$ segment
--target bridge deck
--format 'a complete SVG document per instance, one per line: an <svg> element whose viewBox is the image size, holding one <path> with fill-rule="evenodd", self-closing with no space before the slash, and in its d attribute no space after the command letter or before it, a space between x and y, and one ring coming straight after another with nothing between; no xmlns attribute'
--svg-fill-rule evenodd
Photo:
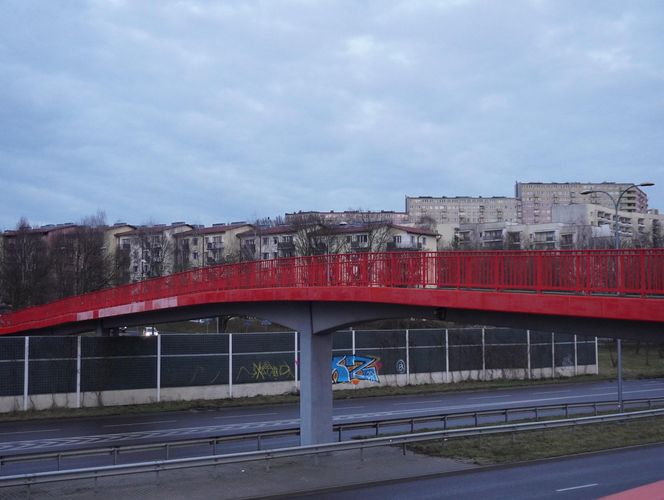
<svg viewBox="0 0 664 500"><path fill-rule="evenodd" d="M338 254L247 262L203 268L68 298L0 316L0 334L12 334L103 318L205 304L281 301L367 302L538 314L554 314L579 317L664 322L664 249L625 249L619 250L550 251L432 252L409 252Z"/></svg>

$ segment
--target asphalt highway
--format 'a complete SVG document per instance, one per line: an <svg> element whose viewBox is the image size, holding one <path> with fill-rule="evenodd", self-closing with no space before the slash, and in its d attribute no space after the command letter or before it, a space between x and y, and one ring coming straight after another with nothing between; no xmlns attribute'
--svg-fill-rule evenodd
<svg viewBox="0 0 664 500"><path fill-rule="evenodd" d="M486 470L470 471L428 479L408 480L395 483L366 487L355 487L351 490L338 490L334 493L318 494L299 498L314 498L318 500L355 499L369 500L374 499L386 500L406 498L415 500L442 499L448 498L458 500L480 498L484 500L501 499L555 499L560 500L597 498L619 492L664 479L664 444L605 452L515 466L492 468Z"/></svg>
<svg viewBox="0 0 664 500"><path fill-rule="evenodd" d="M276 405L269 406L180 411L149 414L5 422L0 427L0 456L18 455L27 453L59 451L116 445L140 444L218 436L226 436L297 427L299 423L297 405ZM545 385L481 391L342 400L334 400L334 420L336 424L483 410L616 400L616 385L609 382ZM624 388L624 399L664 397L664 379L625 381ZM6 464L0 470L2 475L30 472L52 468L53 464ZM216 453L231 453L256 449L256 441L233 441L219 446ZM263 449L298 445L297 436L267 438L260 443ZM194 448L169 450L169 458L209 454L211 450L208 445ZM131 457L120 458L120 462L166 458L162 452L151 451L137 453ZM109 465L109 457L93 457L70 462L69 466ZM372 433L371 429L356 432L344 431L344 438ZM470 419L455 424L471 425ZM501 421L503 417L495 416L494 421ZM401 429L393 428L392 433Z"/></svg>

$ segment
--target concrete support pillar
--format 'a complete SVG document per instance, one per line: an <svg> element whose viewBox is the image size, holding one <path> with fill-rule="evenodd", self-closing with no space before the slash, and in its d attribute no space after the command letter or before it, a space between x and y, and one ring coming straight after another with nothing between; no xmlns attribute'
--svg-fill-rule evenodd
<svg viewBox="0 0 664 500"><path fill-rule="evenodd" d="M300 338L301 348L299 372L300 376L300 408L301 430L300 445L307 445L318 444L335 441L332 429L332 384L331 377L332 333L312 333L311 328L300 329Z"/></svg>

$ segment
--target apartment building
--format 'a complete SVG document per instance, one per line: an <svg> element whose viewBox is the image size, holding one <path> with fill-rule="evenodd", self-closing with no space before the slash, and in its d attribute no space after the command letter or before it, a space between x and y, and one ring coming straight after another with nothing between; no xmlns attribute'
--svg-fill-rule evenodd
<svg viewBox="0 0 664 500"><path fill-rule="evenodd" d="M349 210L340 212L330 211L325 212L317 211L300 211L292 213L286 213L284 219L287 224L318 223L337 225L342 224L361 224L381 222L394 224L407 225L410 220L407 212L387 211L372 211Z"/></svg>
<svg viewBox="0 0 664 500"><path fill-rule="evenodd" d="M415 224L433 222L439 224L459 224L497 222L518 222L517 203L516 198L502 197L436 197L426 196L414 197L406 196L406 211L409 222Z"/></svg>
<svg viewBox="0 0 664 500"><path fill-rule="evenodd" d="M296 237L298 233L298 229L291 225L286 224L269 227L255 226L249 230L237 233L236 237L239 241L240 252L243 260L261 260L276 258L292 257L296 255Z"/></svg>
<svg viewBox="0 0 664 500"><path fill-rule="evenodd" d="M558 223L532 224L502 223L484 223L482 224L464 224L460 226L458 233L458 248L463 249L511 250L555 250L575 248L580 237L578 228L572 224Z"/></svg>
<svg viewBox="0 0 664 500"><path fill-rule="evenodd" d="M177 246L177 242L175 236L179 233L193 230L194 226L181 222L175 222L169 225L161 224L149 226L139 226L130 230L114 234L118 251L122 251L127 257L129 269L129 278L132 282L148 278L170 274L176 271L180 270L176 264L181 261L177 254L180 250Z"/></svg>
<svg viewBox="0 0 664 500"><path fill-rule="evenodd" d="M330 254L372 251L419 250L436 251L437 232L422 228L379 223L369 224L344 224L334 226L325 226L318 224L301 227L289 225L280 225L272 227L257 228L238 234L244 259L267 259L289 257L300 255Z"/></svg>
<svg viewBox="0 0 664 500"><path fill-rule="evenodd" d="M382 252L387 251L436 251L438 234L430 229L392 224L377 225L357 224L355 225L341 225L331 230L330 235L333 242L330 249L330 253L348 253L362 251Z"/></svg>
<svg viewBox="0 0 664 500"><path fill-rule="evenodd" d="M179 251L175 253L178 260L179 268L184 269L195 267L200 267L238 261L241 254L240 242L236 235L252 229L252 225L245 222L234 222L229 224L221 223L214 224L210 227L196 227L192 230L180 232L175 235L176 245Z"/></svg>
<svg viewBox="0 0 664 500"><path fill-rule="evenodd" d="M571 205L557 205L552 207L552 219L556 222L571 224L579 228L588 227L600 229L594 233L594 237L603 237L608 238L607 245L612 246L615 233L615 209L593 204L575 204ZM618 214L618 226L621 239L624 244L631 245L658 246L664 243L664 216L653 210L645 213L620 210Z"/></svg>
<svg viewBox="0 0 664 500"><path fill-rule="evenodd" d="M583 196L581 192L590 190L607 192L617 200L622 191L630 187L633 183L616 183L612 182L592 183L543 183L537 182L529 183L517 182L515 186L515 194L519 202L519 221L526 224L553 222L552 208L557 205L584 204L588 203L613 208L613 204L607 195L602 193L593 193ZM640 213L647 213L648 205L647 194L638 187L632 187L622 198L620 204L620 210L625 212Z"/></svg>

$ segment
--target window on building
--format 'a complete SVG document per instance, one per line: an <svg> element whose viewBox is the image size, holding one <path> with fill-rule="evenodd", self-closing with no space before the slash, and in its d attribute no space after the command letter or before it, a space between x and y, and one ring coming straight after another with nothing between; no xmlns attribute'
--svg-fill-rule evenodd
<svg viewBox="0 0 664 500"><path fill-rule="evenodd" d="M198 238L196 237L194 238L192 238L192 245L194 246L198 245Z"/></svg>
<svg viewBox="0 0 664 500"><path fill-rule="evenodd" d="M358 235L358 241L362 243L367 243L368 241L368 235L366 234L362 234Z"/></svg>
<svg viewBox="0 0 664 500"><path fill-rule="evenodd" d="M273 255L274 260L275 259L278 257L278 253L277 252L273 252L272 257Z"/></svg>
<svg viewBox="0 0 664 500"><path fill-rule="evenodd" d="M199 255L197 251L193 251L195 252L192 252L192 259L194 260L198 260L198 257Z"/></svg>
<svg viewBox="0 0 664 500"><path fill-rule="evenodd" d="M269 259L269 254L268 252L264 252L262 255L262 259L266 260Z"/></svg>
<svg viewBox="0 0 664 500"><path fill-rule="evenodd" d="M276 237L273 237L273 244L278 244L278 237L274 236Z"/></svg>
<svg viewBox="0 0 664 500"><path fill-rule="evenodd" d="M264 245L268 245L269 241L269 238L267 237L263 237L262 240L262 244Z"/></svg>
<svg viewBox="0 0 664 500"><path fill-rule="evenodd" d="M394 243L401 243L402 239L401 235L395 235L393 238Z"/></svg>

